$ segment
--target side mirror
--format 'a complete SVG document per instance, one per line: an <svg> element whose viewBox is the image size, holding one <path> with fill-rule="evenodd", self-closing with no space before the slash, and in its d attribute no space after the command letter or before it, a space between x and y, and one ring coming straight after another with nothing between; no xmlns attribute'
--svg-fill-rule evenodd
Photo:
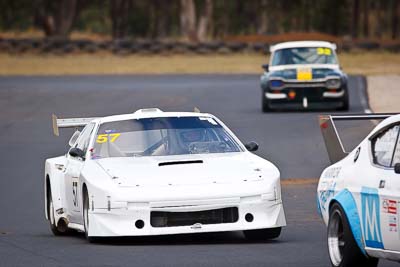
<svg viewBox="0 0 400 267"><path fill-rule="evenodd" d="M269 64L263 64L262 67L267 73L269 70Z"/></svg>
<svg viewBox="0 0 400 267"><path fill-rule="evenodd" d="M72 136L71 137L69 141L69 145L70 147L74 146L74 145L76 142L80 134L80 131L76 130Z"/></svg>
<svg viewBox="0 0 400 267"><path fill-rule="evenodd" d="M85 152L79 148L74 147L69 150L69 155L73 157L78 157L84 159L85 157Z"/></svg>
<svg viewBox="0 0 400 267"><path fill-rule="evenodd" d="M259 147L259 146L256 142L252 141L246 144L245 145L246 149L251 152L257 151Z"/></svg>
<svg viewBox="0 0 400 267"><path fill-rule="evenodd" d="M396 163L394 167L394 170L396 174L400 174L400 163Z"/></svg>

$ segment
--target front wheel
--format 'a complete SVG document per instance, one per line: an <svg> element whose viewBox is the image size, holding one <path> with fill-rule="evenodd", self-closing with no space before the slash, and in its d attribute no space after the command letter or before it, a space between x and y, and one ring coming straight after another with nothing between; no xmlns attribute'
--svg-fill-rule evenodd
<svg viewBox="0 0 400 267"><path fill-rule="evenodd" d="M339 204L335 203L332 207L330 211L329 221L328 226L328 238L327 236L329 256L332 266L337 267L363 266L368 267L376 267L378 263L378 259L366 256L362 252L358 246L351 231L347 218L343 210Z"/></svg>
<svg viewBox="0 0 400 267"><path fill-rule="evenodd" d="M269 104L269 103L266 98L264 94L262 94L262 111L265 112L270 112L272 110Z"/></svg>
<svg viewBox="0 0 400 267"><path fill-rule="evenodd" d="M244 234L246 238L247 239L251 241L262 241L267 240L274 239L279 237L281 232L281 227L277 227L275 228L271 228L252 230L247 230L243 231Z"/></svg>
<svg viewBox="0 0 400 267"><path fill-rule="evenodd" d="M349 109L349 97L347 89L346 89L344 97L342 103L342 107L338 109L340 110L343 111L348 111Z"/></svg>

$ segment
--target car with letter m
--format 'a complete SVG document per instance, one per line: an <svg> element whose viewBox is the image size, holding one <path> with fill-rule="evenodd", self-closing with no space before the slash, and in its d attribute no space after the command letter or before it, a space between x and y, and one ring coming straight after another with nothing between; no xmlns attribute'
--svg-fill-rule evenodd
<svg viewBox="0 0 400 267"><path fill-rule="evenodd" d="M332 266L377 266L380 257L400 262L400 230L399 226L400 210L400 115L376 114L365 115L320 116L320 125L330 160L335 163L324 170L320 178L317 191L317 208L327 227L327 241L330 260ZM361 143L348 153L343 149L343 143L337 132L336 121L371 120L376 126ZM378 120L382 120L378 125Z"/></svg>

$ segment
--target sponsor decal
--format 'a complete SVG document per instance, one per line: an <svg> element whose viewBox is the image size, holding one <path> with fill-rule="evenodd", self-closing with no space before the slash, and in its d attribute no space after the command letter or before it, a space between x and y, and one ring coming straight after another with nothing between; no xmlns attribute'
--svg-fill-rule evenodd
<svg viewBox="0 0 400 267"><path fill-rule="evenodd" d="M326 170L323 176L323 178L327 178L336 179L338 176L341 170L341 167L332 167L334 168L330 168Z"/></svg>
<svg viewBox="0 0 400 267"><path fill-rule="evenodd" d="M317 54L319 55L323 55L330 56L332 52L331 49L327 48L320 47L318 48L317 49Z"/></svg>
<svg viewBox="0 0 400 267"><path fill-rule="evenodd" d="M385 213L393 214L397 214L397 202L395 200L385 199L382 202L382 212Z"/></svg>
<svg viewBox="0 0 400 267"><path fill-rule="evenodd" d="M312 76L312 69L307 67L303 68L301 68L297 69L297 80L302 81L308 81L313 79Z"/></svg>
<svg viewBox="0 0 400 267"><path fill-rule="evenodd" d="M72 187L73 201L73 205L76 207L78 207L78 183L77 181L73 181L72 183Z"/></svg>
<svg viewBox="0 0 400 267"><path fill-rule="evenodd" d="M97 136L96 143L98 143L100 144L108 142L108 141L112 143L122 134L118 133L111 133L109 134L101 134Z"/></svg>
<svg viewBox="0 0 400 267"><path fill-rule="evenodd" d="M361 194L361 215L363 230L364 239L367 247L384 249L381 231L380 218L380 203L379 199L378 190L374 188L362 187Z"/></svg>
<svg viewBox="0 0 400 267"><path fill-rule="evenodd" d="M397 221L399 221L400 219L400 214L397 214ZM400 231L397 232L399 233L398 235L399 241L400 239ZM400 207L400 202L397 203L398 207L399 209Z"/></svg>
<svg viewBox="0 0 400 267"><path fill-rule="evenodd" d="M335 193L336 183L336 181L332 181L332 182L328 184L326 190L324 190L320 191L319 197L321 206L321 209L325 211L326 209L326 204L328 201L328 200L332 198Z"/></svg>
<svg viewBox="0 0 400 267"><path fill-rule="evenodd" d="M398 230L397 224L398 225L397 221L397 217L394 215L389 215L388 221L389 225L388 224L389 228L389 231L392 232L397 232Z"/></svg>

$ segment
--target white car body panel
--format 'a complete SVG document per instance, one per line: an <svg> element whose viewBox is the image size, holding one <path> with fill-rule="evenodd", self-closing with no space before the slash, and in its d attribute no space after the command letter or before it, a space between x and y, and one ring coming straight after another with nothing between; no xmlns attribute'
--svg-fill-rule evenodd
<svg viewBox="0 0 400 267"><path fill-rule="evenodd" d="M324 41L291 41L289 42L284 42L274 45L270 47L270 51L271 53L277 50L284 49L302 47L324 47L329 48L332 50L336 50L336 44Z"/></svg>
<svg viewBox="0 0 400 267"><path fill-rule="evenodd" d="M373 161L372 141L374 137L385 129L393 127L400 124L400 115L395 115L390 117L379 123L365 139L352 151L343 159L325 169L322 173L319 182L317 192L317 203L322 217L325 224L328 225L330 205L335 201L339 203L345 211L351 227L354 236L361 250L366 254L373 257L384 258L397 261L400 261L400 228L399 224L400 216L400 174L396 174L393 168L380 166ZM342 197L346 194L347 197Z"/></svg>
<svg viewBox="0 0 400 267"><path fill-rule="evenodd" d="M191 116L211 118L224 127L242 148L244 152L219 153L166 156L121 157L92 159L88 148L85 161L68 155L47 159L45 165L45 193L50 185L55 212L56 224L63 220L69 228L83 231L83 187L87 188L89 200L89 220L90 224L88 236L96 237L115 236L134 236L189 233L244 230L281 227L286 225L280 190L280 174L278 168L268 161L248 152L234 134L217 118L210 114L177 112L163 112L157 109L141 110L131 114L119 115L101 118L95 118L91 121L93 128L90 137L90 144L94 143L98 127L102 123L122 120L158 117L178 117ZM239 219L232 223L158 227L151 227L150 213L156 211L179 212L193 212L232 207L238 207ZM203 164L170 165L158 166L162 162L173 162L183 160L201 160ZM144 227L140 229L134 226L137 220L144 221ZM248 223L245 218L246 213L252 213L254 220ZM69 120L58 120L61 125L70 125ZM46 194L46 218L48 218L47 204L48 200Z"/></svg>

